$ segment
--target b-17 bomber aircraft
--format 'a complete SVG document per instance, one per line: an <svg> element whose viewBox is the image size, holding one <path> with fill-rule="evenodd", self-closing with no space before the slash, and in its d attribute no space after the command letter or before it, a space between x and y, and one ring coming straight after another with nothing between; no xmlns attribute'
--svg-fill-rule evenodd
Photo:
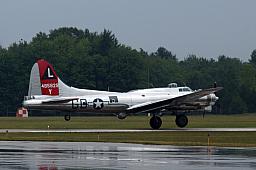
<svg viewBox="0 0 256 170"><path fill-rule="evenodd" d="M108 113L115 114L120 119L124 119L129 115L150 113L152 116L149 123L153 129L158 129L161 127L162 121L160 117L164 113L172 113L176 115L176 125L179 127L185 127L188 123L188 119L186 115L187 112L195 110L204 111L211 111L211 108L219 98L214 93L222 89L222 87L217 87L193 91L188 87L178 87L176 83L171 83L165 88L153 88L133 90L125 93L93 90L81 89L68 86L61 81L54 70L51 64L40 58L33 66L31 71L28 95L24 97L23 106L29 110L50 110L63 111L67 113L64 117L66 121L70 120L70 113L74 112L103 113Z"/></svg>

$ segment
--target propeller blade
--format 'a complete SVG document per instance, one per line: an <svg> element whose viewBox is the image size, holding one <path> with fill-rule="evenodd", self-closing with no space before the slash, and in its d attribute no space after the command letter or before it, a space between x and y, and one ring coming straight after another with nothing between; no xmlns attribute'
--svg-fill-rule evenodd
<svg viewBox="0 0 256 170"><path fill-rule="evenodd" d="M216 88L217 86L217 84L215 80L214 85L213 87Z"/></svg>

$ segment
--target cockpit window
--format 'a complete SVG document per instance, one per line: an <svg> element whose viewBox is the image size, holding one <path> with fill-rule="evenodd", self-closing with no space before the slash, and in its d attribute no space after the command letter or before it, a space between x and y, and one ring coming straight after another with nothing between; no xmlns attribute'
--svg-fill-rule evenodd
<svg viewBox="0 0 256 170"><path fill-rule="evenodd" d="M168 87L171 88L177 88L177 83L172 83L168 84Z"/></svg>
<svg viewBox="0 0 256 170"><path fill-rule="evenodd" d="M184 93L185 92L190 91L189 88L183 88Z"/></svg>
<svg viewBox="0 0 256 170"><path fill-rule="evenodd" d="M179 88L179 92L188 92L192 91L190 88L186 87L182 88Z"/></svg>

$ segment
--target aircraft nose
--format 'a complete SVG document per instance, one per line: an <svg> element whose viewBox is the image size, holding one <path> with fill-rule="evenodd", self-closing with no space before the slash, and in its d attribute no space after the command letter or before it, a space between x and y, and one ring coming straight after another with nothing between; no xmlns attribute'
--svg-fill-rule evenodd
<svg viewBox="0 0 256 170"><path fill-rule="evenodd" d="M219 100L219 97L215 96L215 101Z"/></svg>
<svg viewBox="0 0 256 170"><path fill-rule="evenodd" d="M220 98L218 97L214 94L212 94L212 101L215 102Z"/></svg>

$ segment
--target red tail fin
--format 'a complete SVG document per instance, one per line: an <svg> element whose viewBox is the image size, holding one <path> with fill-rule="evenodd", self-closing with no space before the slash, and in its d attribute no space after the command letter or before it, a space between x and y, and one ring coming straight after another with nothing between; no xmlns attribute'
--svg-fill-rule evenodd
<svg viewBox="0 0 256 170"><path fill-rule="evenodd" d="M58 77L53 68L51 64L50 64L46 61L42 59L37 61L39 68L40 79L41 85L41 89L42 95L49 95L54 96L59 95Z"/></svg>

